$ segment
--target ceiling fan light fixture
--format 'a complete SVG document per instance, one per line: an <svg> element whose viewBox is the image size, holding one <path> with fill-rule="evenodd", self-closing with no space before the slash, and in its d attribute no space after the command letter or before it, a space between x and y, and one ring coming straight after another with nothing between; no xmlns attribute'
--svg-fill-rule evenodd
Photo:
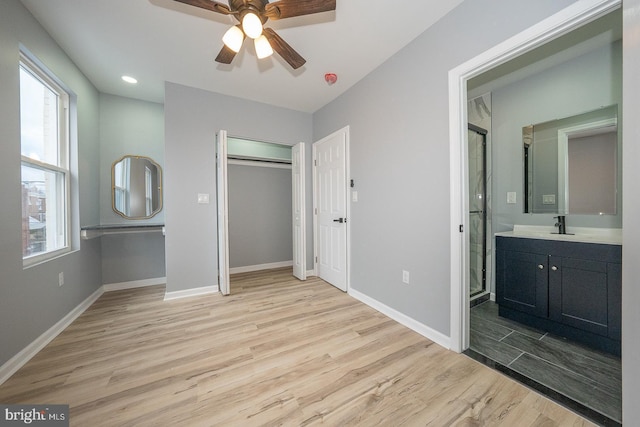
<svg viewBox="0 0 640 427"><path fill-rule="evenodd" d="M256 52L258 59L267 58L273 54L273 50L269 42L265 36L262 35L254 40L254 44Z"/></svg>
<svg viewBox="0 0 640 427"><path fill-rule="evenodd" d="M250 38L255 39L259 37L262 33L263 29L262 22L256 14L250 12L246 13L242 19L242 28L245 34Z"/></svg>
<svg viewBox="0 0 640 427"><path fill-rule="evenodd" d="M233 26L225 33L222 39L223 42L228 48L237 53L239 52L242 46L244 39L244 35L241 29L237 26Z"/></svg>

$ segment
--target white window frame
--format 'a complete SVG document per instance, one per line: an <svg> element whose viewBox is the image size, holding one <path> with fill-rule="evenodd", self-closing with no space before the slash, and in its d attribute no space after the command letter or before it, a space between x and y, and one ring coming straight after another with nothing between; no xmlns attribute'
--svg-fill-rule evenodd
<svg viewBox="0 0 640 427"><path fill-rule="evenodd" d="M26 268L58 257L71 251L71 221L70 160L70 94L52 74L21 51L19 67L29 73L57 95L58 127L57 143L58 155L58 165L36 160L21 154L21 165L62 175L63 185L61 200L63 212L61 216L56 216L57 224L56 229L60 230L64 243L57 248L32 255L23 256L23 267Z"/></svg>

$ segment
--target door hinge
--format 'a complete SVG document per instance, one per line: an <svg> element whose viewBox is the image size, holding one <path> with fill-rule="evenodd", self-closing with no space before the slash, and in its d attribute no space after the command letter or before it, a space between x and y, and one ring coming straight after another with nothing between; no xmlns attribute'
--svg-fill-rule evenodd
<svg viewBox="0 0 640 427"><path fill-rule="evenodd" d="M463 224L460 224L459 227L459 232L462 233L464 232L464 229Z"/></svg>
<svg viewBox="0 0 640 427"><path fill-rule="evenodd" d="M317 160L314 159L314 166L317 166Z"/></svg>

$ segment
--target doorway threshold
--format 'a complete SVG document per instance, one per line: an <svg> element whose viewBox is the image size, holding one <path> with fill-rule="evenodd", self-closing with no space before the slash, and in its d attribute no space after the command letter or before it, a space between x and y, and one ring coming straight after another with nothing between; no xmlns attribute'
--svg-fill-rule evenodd
<svg viewBox="0 0 640 427"><path fill-rule="evenodd" d="M466 349L463 354L489 367L502 373L520 383L538 392L559 404L579 414L592 422L605 427L621 427L622 424L586 406L581 403L562 394L496 361L491 359L486 356L471 349Z"/></svg>

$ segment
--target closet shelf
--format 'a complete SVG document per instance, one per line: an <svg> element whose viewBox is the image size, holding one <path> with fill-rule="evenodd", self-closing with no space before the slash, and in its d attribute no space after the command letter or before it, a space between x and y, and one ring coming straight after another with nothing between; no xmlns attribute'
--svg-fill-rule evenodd
<svg viewBox="0 0 640 427"><path fill-rule="evenodd" d="M165 228L164 224L141 224L137 225L117 224L112 224L110 225L104 225L86 226L81 228L81 239L86 240L96 238L104 235L115 234L141 233L156 232L162 232L163 236L165 235Z"/></svg>

